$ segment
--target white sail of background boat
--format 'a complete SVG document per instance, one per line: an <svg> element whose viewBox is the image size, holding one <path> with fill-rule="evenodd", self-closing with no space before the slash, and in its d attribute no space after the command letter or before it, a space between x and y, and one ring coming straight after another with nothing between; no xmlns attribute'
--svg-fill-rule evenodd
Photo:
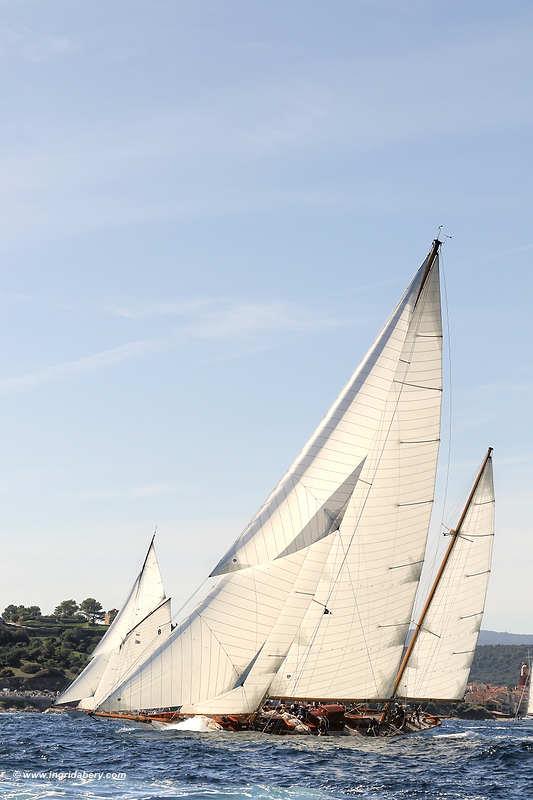
<svg viewBox="0 0 533 800"><path fill-rule="evenodd" d="M144 660L169 636L171 628L170 598L166 597L155 549L153 536L144 561L124 605L93 652L89 663L81 673L56 700L56 705L77 704L80 709L95 709L133 665Z"/></svg>
<svg viewBox="0 0 533 800"><path fill-rule="evenodd" d="M531 688L532 674L532 659L528 648L526 660L522 664L520 670L520 680L517 688L521 687L521 691L516 703L515 710L515 719L519 719L524 717L533 716L533 694Z"/></svg>
<svg viewBox="0 0 533 800"><path fill-rule="evenodd" d="M491 555L493 528L492 459L488 453L424 609L424 615L405 650L424 559L435 488L442 398L442 331L438 239L375 342L311 438L246 529L216 565L200 598L178 621L171 635L144 659L121 671L121 677L97 706L101 714L176 712L183 715L250 715L257 711L267 697L325 700L379 700L387 703L399 695L455 698L464 688L481 620ZM455 673L450 681L441 680L432 665L438 661Z"/></svg>
<svg viewBox="0 0 533 800"><path fill-rule="evenodd" d="M492 459L492 448L489 448L473 486L466 505L455 529L449 532L450 541L439 570L436 576L397 675L392 694L411 699L458 700L464 697L480 629L491 567L494 536L495 506Z"/></svg>

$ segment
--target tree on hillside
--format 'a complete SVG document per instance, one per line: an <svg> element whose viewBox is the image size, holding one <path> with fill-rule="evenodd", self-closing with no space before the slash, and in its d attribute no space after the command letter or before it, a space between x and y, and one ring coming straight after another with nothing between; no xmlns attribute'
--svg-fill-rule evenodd
<svg viewBox="0 0 533 800"><path fill-rule="evenodd" d="M95 598L87 598L82 601L79 607L80 612L93 624L98 620L102 619L104 615L103 607Z"/></svg>
<svg viewBox="0 0 533 800"><path fill-rule="evenodd" d="M73 599L62 601L55 609L52 615L61 619L62 619L74 616L79 609L78 604Z"/></svg>
<svg viewBox="0 0 533 800"><path fill-rule="evenodd" d="M32 606L26 607L23 605L18 605L10 604L5 609L2 615L3 619L7 622L16 623L20 623L26 620L35 619L41 617L41 609L37 606Z"/></svg>
<svg viewBox="0 0 533 800"><path fill-rule="evenodd" d="M33 605L35 606L24 607L23 618L25 619L36 619L42 616L40 607Z"/></svg>
<svg viewBox="0 0 533 800"><path fill-rule="evenodd" d="M3 619L7 622L17 622L18 620L19 613L18 611L19 607L13 604L9 604L4 610L2 615Z"/></svg>

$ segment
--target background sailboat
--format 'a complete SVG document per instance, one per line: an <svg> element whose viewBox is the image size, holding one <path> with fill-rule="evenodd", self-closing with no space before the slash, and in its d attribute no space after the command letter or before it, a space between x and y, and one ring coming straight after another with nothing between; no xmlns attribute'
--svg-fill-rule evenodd
<svg viewBox="0 0 533 800"><path fill-rule="evenodd" d="M492 560L495 503L492 460L492 448L488 449L456 528L449 532L449 543L397 675L392 694L413 699L453 700L463 699L481 625Z"/></svg>
<svg viewBox="0 0 533 800"><path fill-rule="evenodd" d="M142 566L122 608L92 654L90 662L81 673L56 700L56 705L68 705L77 704L80 709L95 709L133 664L142 662L171 632L171 599L166 597L155 549L154 536L151 541Z"/></svg>

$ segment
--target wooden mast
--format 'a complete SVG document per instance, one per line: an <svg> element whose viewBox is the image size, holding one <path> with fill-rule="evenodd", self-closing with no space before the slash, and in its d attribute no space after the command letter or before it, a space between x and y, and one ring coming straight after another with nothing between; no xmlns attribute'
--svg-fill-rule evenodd
<svg viewBox="0 0 533 800"><path fill-rule="evenodd" d="M410 642L402 659L394 684L391 694L391 700L395 697L403 677L410 658L413 651L439 585L460 533L460 531L484 471L488 462L492 455L493 448L489 447L486 455L474 482L467 501L464 507L456 528L450 531L450 541L437 574L431 588L417 623Z"/></svg>

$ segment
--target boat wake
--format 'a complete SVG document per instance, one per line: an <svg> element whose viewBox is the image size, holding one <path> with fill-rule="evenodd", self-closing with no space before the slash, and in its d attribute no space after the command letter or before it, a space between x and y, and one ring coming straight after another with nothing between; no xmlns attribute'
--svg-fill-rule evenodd
<svg viewBox="0 0 533 800"><path fill-rule="evenodd" d="M212 719L201 715L198 715L193 717L185 719L179 722L171 723L158 722L154 721L152 725L159 730L168 731L174 730L179 731L197 732L204 733L222 730L221 726Z"/></svg>

